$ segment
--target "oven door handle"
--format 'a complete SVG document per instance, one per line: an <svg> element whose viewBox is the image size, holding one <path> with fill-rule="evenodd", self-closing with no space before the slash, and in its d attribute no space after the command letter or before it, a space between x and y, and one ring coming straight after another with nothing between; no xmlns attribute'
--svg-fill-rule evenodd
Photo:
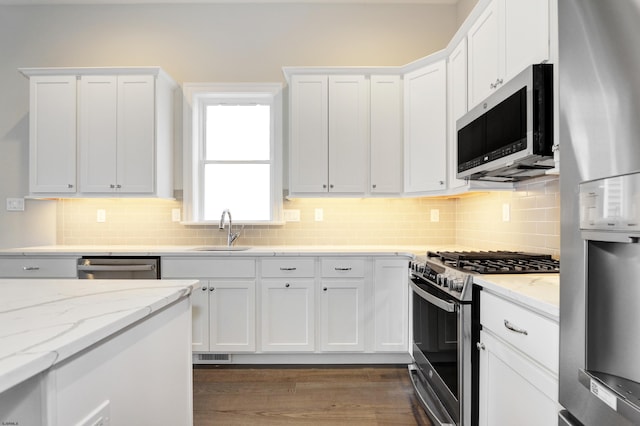
<svg viewBox="0 0 640 426"><path fill-rule="evenodd" d="M430 303L447 312L456 312L456 304L441 299L425 291L418 286L412 281L410 279L410 285L413 291L420 297Z"/></svg>

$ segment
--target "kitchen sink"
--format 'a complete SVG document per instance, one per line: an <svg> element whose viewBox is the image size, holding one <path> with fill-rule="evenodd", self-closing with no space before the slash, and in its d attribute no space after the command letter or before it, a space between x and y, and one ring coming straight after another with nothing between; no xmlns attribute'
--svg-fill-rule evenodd
<svg viewBox="0 0 640 426"><path fill-rule="evenodd" d="M218 252L231 251L244 251L250 249L250 247L246 246L205 246L201 247L197 247L190 250L199 251L214 251Z"/></svg>

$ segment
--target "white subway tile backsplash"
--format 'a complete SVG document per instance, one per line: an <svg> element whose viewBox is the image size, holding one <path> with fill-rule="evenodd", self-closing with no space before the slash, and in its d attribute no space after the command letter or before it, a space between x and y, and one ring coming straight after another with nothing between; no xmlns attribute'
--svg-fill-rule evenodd
<svg viewBox="0 0 640 426"><path fill-rule="evenodd" d="M300 210L300 222L289 222L283 225L245 225L239 241L244 245L451 245L456 244L484 250L521 250L541 252L559 256L559 241L560 195L557 177L543 177L520 183L515 190L466 195L459 198L329 199L293 199L285 202L285 208ZM219 231L217 225L184 225L171 220L171 209L181 208L180 202L164 200L100 199L66 199L58 201L57 236L58 243L64 245L103 244L130 245L212 245L225 243L225 233ZM107 222L96 222L96 209L106 209ZM503 222L503 206L507 202L510 206L510 222ZM323 208L323 222L317 222L314 217L316 208ZM431 222L431 209L439 209L439 222Z"/></svg>

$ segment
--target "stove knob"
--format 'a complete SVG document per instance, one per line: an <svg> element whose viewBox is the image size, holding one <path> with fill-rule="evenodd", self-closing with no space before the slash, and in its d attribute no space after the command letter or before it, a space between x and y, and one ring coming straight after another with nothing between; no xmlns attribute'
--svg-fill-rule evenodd
<svg viewBox="0 0 640 426"><path fill-rule="evenodd" d="M459 292L463 290L464 282L463 278L458 277L449 280L449 286L451 289Z"/></svg>
<svg viewBox="0 0 640 426"><path fill-rule="evenodd" d="M450 278L448 275L444 274L439 274L436 276L437 284L443 287L448 287L449 285L448 283Z"/></svg>

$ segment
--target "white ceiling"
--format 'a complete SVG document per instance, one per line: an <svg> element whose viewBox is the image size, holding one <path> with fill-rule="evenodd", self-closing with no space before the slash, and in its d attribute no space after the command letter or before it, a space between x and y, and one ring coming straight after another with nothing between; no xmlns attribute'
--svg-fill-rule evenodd
<svg viewBox="0 0 640 426"><path fill-rule="evenodd" d="M364 3L387 4L457 4L459 0L0 0L0 5L54 5L85 4L89 5L96 4L181 4L226 3Z"/></svg>

